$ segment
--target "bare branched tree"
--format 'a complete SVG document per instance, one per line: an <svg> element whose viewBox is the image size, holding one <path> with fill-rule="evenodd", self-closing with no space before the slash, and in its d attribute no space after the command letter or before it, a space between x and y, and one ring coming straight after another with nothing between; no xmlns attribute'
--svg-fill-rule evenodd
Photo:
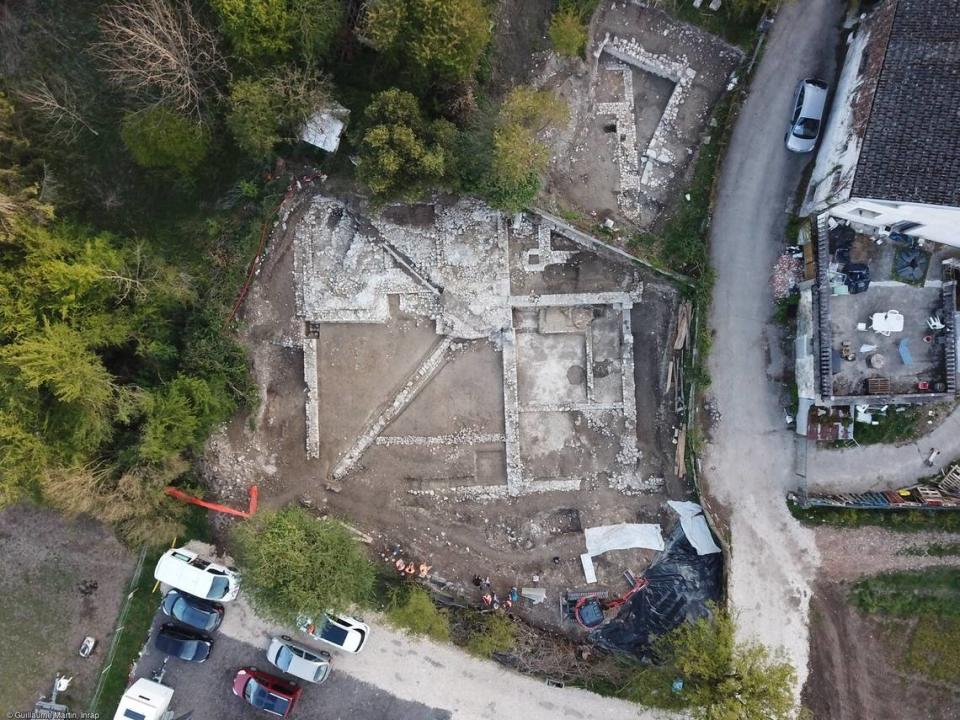
<svg viewBox="0 0 960 720"><path fill-rule="evenodd" d="M199 119L205 99L219 94L219 81L226 71L226 61L217 46L215 33L197 20L187 2L172 3L167 0L122 0L109 7L100 19L101 40L92 49L103 60L108 77L116 84L139 96L156 97L181 112Z"/></svg>
<svg viewBox="0 0 960 720"><path fill-rule="evenodd" d="M41 77L30 82L16 92L17 96L35 113L51 125L51 136L58 140L69 143L76 140L83 128L96 135L100 134L84 119L84 110L75 92L69 83L61 78L46 79Z"/></svg>

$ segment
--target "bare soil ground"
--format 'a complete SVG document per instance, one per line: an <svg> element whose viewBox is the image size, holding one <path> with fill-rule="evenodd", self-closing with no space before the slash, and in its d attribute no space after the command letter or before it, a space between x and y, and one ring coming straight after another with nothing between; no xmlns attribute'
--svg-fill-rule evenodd
<svg viewBox="0 0 960 720"><path fill-rule="evenodd" d="M905 659L915 629L915 622L884 619L859 612L847 599L852 583L860 578L891 570L914 569L926 566L960 564L958 557L921 557L899 554L905 547L935 543L957 542L958 536L944 533L893 533L879 528L841 529L824 527L816 529L816 538L823 563L811 603L811 641L810 674L801 699L817 720L945 720L960 717L960 690L929 681L911 670Z"/></svg>
<svg viewBox="0 0 960 720"><path fill-rule="evenodd" d="M453 469L467 462L453 445L429 448L449 471L432 481L423 468L424 449L389 444L393 436L435 436L465 426L478 433L503 433L502 355L485 341L475 341L446 364L364 455L360 470L338 482L331 481L331 464L351 445L359 430L387 396L382 390L400 385L438 340L433 324L397 313L389 324L321 324L318 347L321 442L320 459L309 460L305 452L305 389L302 350L295 346L296 310L293 270L293 229L309 199L305 197L276 234L245 306L243 338L250 350L255 378L261 392L262 403L249 417L239 417L210 441L205 472L215 495L243 506L249 484L259 484L262 508L272 508L307 498L318 508L343 517L375 538L387 561L396 553L433 564L434 572L460 586L470 600L479 600L480 592L469 583L473 575L489 576L502 597L512 585L532 585L534 576L550 591L551 601L539 607L531 620L551 625L558 623L557 590L584 585L579 555L584 549L582 527L618 522L661 522L666 532L676 521L662 501L689 497L689 487L673 475L672 396L664 394L666 348L679 298L674 288L655 278L644 278L644 300L632 309L638 442L645 474L665 478L665 491L626 496L602 479L585 483L580 491L536 493L514 498L475 500L409 493L427 482L452 482ZM606 261L583 252L570 276L545 277L548 287L516 287L515 293L548 292L564 284L612 285ZM654 553L631 549L596 558L597 576L616 593L626 590L621 574L626 567L641 573ZM502 442L469 462L469 470L495 484L503 484ZM602 393L604 378L597 378L597 393Z"/></svg>
<svg viewBox="0 0 960 720"><path fill-rule="evenodd" d="M547 33L551 13L555 4L553 0L500 0L494 14L494 38L491 56L496 59L491 71L491 87L498 93L504 93L514 86L526 82L534 63L534 54L550 49L550 43Z"/></svg>
<svg viewBox="0 0 960 720"><path fill-rule="evenodd" d="M0 710L8 713L29 711L41 696L48 697L57 672L73 678L70 689L58 699L76 712L84 710L97 680L127 582L134 565L133 555L103 526L86 518L68 519L52 511L27 504L20 504L0 510L0 636ZM96 637L98 644L93 655L85 660L77 654L85 635Z"/></svg>
<svg viewBox="0 0 960 720"><path fill-rule="evenodd" d="M742 57L742 52L697 27L678 21L663 11L636 3L601 3L593 18L585 59L561 59L547 53L538 58L534 82L551 89L570 103L571 120L567 128L551 136L553 151L549 178L541 198L545 206L571 210L598 219L615 218L646 231L660 227L682 192L691 160L702 143L711 141L709 124L712 108L722 95L730 75ZM614 39L635 40L658 70L633 64L622 64L608 43ZM678 86L679 77L693 72L692 80L685 77L668 117L665 113ZM631 102L631 108L618 123L614 105ZM620 146L633 156L634 168L627 170ZM648 156L652 159L649 172L645 170Z"/></svg>

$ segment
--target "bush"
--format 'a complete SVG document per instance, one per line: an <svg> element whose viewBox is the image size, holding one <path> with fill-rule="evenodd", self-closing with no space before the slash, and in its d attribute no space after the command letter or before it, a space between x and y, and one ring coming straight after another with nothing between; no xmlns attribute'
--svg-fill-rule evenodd
<svg viewBox="0 0 960 720"><path fill-rule="evenodd" d="M448 641L450 637L450 629L448 613L435 605L426 590L419 586L403 584L393 587L389 594L386 616L391 623L415 635L426 636L437 641Z"/></svg>
<svg viewBox="0 0 960 720"><path fill-rule="evenodd" d="M569 116L566 102L549 91L540 91L528 86L520 86L511 91L497 110L484 105L458 137L458 167L462 189L479 195L496 207L513 211L529 206L535 199L541 185L541 177L546 169L549 158L549 151L538 139L538 134L548 128L564 124Z"/></svg>
<svg viewBox="0 0 960 720"><path fill-rule="evenodd" d="M851 602L865 612L876 613L909 618L918 615L951 616L960 618L960 570L952 568L930 568L917 571L890 572L858 581L851 590Z"/></svg>
<svg viewBox="0 0 960 720"><path fill-rule="evenodd" d="M478 623L470 631L466 644L467 650L478 657L489 658L495 653L501 653L510 651L516 643L516 628L511 620L507 616L497 613L489 613L480 616Z"/></svg>
<svg viewBox="0 0 960 720"><path fill-rule="evenodd" d="M146 110L127 114L122 121L121 136L126 147L139 165L149 168L173 168L183 175L189 175L203 161L207 151L208 138L203 128L197 123L160 105Z"/></svg>
<svg viewBox="0 0 960 720"><path fill-rule="evenodd" d="M327 611L344 609L352 604L369 601L374 581L374 569L362 545L343 524L332 518L317 519L301 508L288 508L278 511L261 513L235 528L233 535L237 552L237 561L242 573L244 589L260 613L280 622L292 623L302 614L317 618Z"/></svg>
<svg viewBox="0 0 960 720"><path fill-rule="evenodd" d="M568 3L561 3L560 7L551 18L549 29L549 36L554 49L560 54L567 57L581 57L588 40L588 30L579 12Z"/></svg>

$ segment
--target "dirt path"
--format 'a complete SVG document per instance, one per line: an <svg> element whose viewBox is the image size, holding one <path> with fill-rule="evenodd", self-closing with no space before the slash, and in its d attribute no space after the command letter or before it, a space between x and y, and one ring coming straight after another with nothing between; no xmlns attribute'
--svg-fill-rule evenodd
<svg viewBox="0 0 960 720"><path fill-rule="evenodd" d="M959 542L960 535L945 533L897 533L879 528L843 529L821 527L814 532L822 563L811 606L811 638L810 677L803 694L804 705L819 719L840 720L859 720L863 718L940 718L944 720L957 717L958 694L908 673L897 653L909 645L914 622L885 622L878 618L860 613L847 600L853 582L860 578L887 571L960 564L959 557L923 557L901 554L907 547Z"/></svg>
<svg viewBox="0 0 960 720"><path fill-rule="evenodd" d="M785 3L775 23L734 130L722 169L711 231L712 261L717 273L711 320L715 333L710 362L711 394L722 416L707 451L704 473L709 493L726 506L733 547L729 568L729 594L732 607L739 613L741 633L774 648L782 648L797 671L801 686L807 675L808 645L808 609L819 555L811 531L801 527L786 511L784 493L798 484L792 470L793 438L785 429L777 387L769 381L768 348L777 344L777 329L770 323L774 306L768 278L778 252L790 202L808 158L788 154L782 141L793 90L800 78L818 75L831 77L843 3L832 0L797 0Z"/></svg>
<svg viewBox="0 0 960 720"><path fill-rule="evenodd" d="M529 720L556 720L560 718L576 720L654 720L676 716L649 710L632 703L605 697L581 689L550 687L540 680L509 671L494 662L477 659L454 646L411 637L386 625L381 618L366 616L365 621L372 627L368 644L358 656L336 652L335 671L372 685L400 699L448 711L452 720L472 720L514 718ZM255 615L242 595L230 605L219 633L256 647L267 647L270 637L291 631L266 621ZM214 553L207 545L194 543L195 548L207 556Z"/></svg>

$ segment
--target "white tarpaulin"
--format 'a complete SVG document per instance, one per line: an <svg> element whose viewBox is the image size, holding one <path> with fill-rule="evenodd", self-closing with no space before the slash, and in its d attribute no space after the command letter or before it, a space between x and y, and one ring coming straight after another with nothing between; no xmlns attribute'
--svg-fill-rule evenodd
<svg viewBox="0 0 960 720"><path fill-rule="evenodd" d="M622 524L592 527L584 530L587 554L591 556L596 556L612 550L636 548L646 548L661 551L665 548L659 524L635 524L625 523Z"/></svg>
<svg viewBox="0 0 960 720"><path fill-rule="evenodd" d="M674 501L666 502L680 517L681 527L688 540L700 555L718 553L722 550L715 542L700 505L696 503L687 501L682 502Z"/></svg>
<svg viewBox="0 0 960 720"><path fill-rule="evenodd" d="M597 578L595 572L595 568L593 564L592 559L589 553L582 553L580 556L585 578L587 584L592 584L597 582Z"/></svg>

